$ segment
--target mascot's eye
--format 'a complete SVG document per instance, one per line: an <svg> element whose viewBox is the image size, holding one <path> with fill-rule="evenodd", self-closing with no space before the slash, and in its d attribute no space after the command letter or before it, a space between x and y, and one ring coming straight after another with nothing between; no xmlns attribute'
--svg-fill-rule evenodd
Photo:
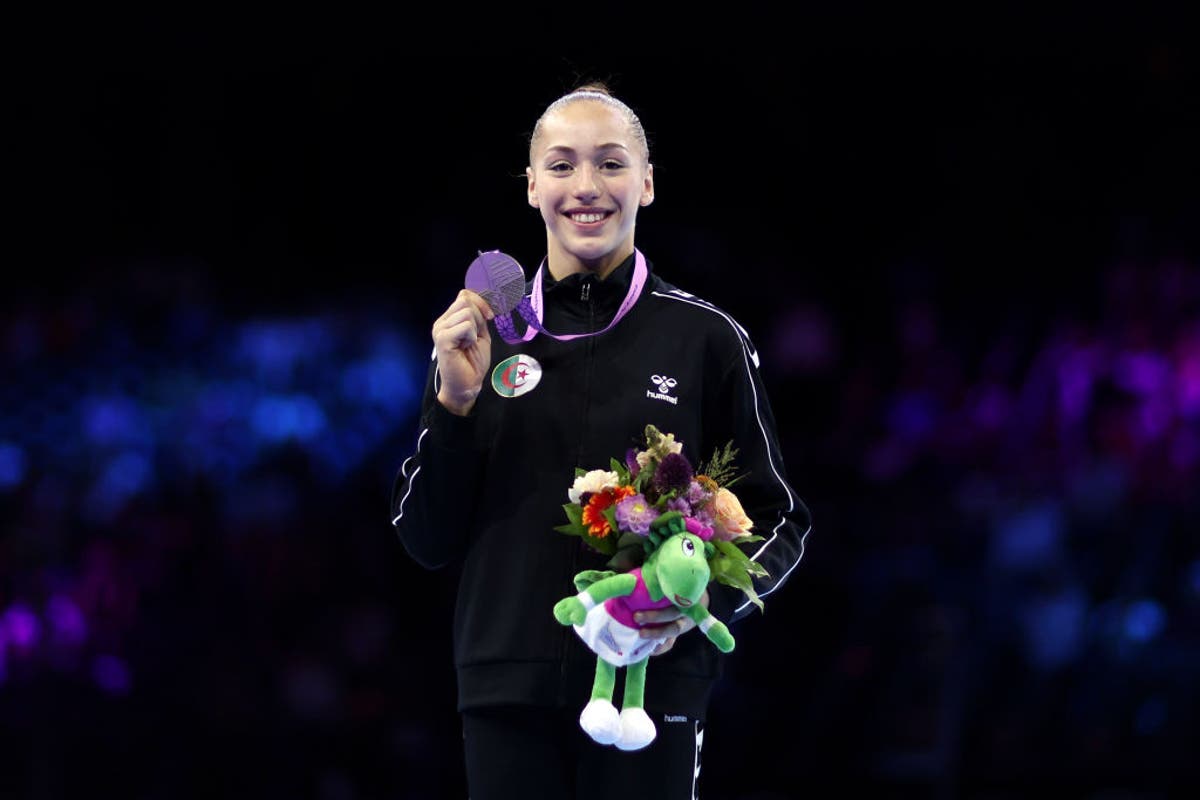
<svg viewBox="0 0 1200 800"><path fill-rule="evenodd" d="M695 555L695 544L689 539L683 539L681 543L684 555L688 557L691 557Z"/></svg>

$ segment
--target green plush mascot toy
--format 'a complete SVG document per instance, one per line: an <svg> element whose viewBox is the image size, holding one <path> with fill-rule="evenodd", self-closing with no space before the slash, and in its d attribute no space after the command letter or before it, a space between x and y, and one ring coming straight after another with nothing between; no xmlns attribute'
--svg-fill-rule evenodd
<svg viewBox="0 0 1200 800"><path fill-rule="evenodd" d="M641 638L634 612L675 606L692 619L721 652L733 651L735 641L726 625L711 615L699 601L709 582L711 573L706 556L711 554L712 529L675 513L662 514L651 530L650 540L660 543L649 552L641 566L622 573L590 570L577 574L574 581L580 593L564 598L553 607L555 618L563 625L573 625L579 636L598 657L591 699L580 715L580 726L594 741L624 750L639 750L652 742L658 732L643 707L646 670L650 653L667 638ZM623 706L619 714L612 702L617 667L627 666Z"/></svg>

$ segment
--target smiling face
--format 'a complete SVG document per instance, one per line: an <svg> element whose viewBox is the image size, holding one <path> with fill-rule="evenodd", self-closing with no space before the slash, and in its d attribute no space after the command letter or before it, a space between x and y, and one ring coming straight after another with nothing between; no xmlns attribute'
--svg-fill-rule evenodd
<svg viewBox="0 0 1200 800"><path fill-rule="evenodd" d="M562 106L543 117L531 147L531 164L527 169L529 205L539 209L546 225L549 267L556 280L585 269L604 277L633 252L637 209L653 201L653 167L647 162L644 148L621 111L599 100L580 99Z"/></svg>

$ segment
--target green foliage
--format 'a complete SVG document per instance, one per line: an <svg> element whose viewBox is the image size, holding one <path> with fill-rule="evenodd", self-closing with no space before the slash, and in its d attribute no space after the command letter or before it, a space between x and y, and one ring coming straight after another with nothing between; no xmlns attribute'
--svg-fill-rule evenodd
<svg viewBox="0 0 1200 800"><path fill-rule="evenodd" d="M719 485L727 488L742 476L734 477L734 468L733 463L739 449L733 448L732 441L726 443L724 448L716 448L709 461L702 463L696 473L707 476Z"/></svg>
<svg viewBox="0 0 1200 800"><path fill-rule="evenodd" d="M582 507L573 503L567 503L562 506L566 515L569 519L570 523L578 528L583 528L582 517Z"/></svg>
<svg viewBox="0 0 1200 800"><path fill-rule="evenodd" d="M616 511L615 504L605 508L602 512L602 514L609 524L611 531L610 538L615 539L619 534L619 529L616 517Z"/></svg>
<svg viewBox="0 0 1200 800"><path fill-rule="evenodd" d="M570 522L553 527L555 531L566 534L580 537L591 547L601 553L609 556L616 554L617 546L612 534L601 538L592 535L582 520L582 508L576 504L568 503L563 505L564 511ZM615 532L615 519L610 518L609 522Z"/></svg>
<svg viewBox="0 0 1200 800"><path fill-rule="evenodd" d="M647 487L653 476L653 472L649 469L642 469L632 481L633 489L638 493L646 494Z"/></svg>
<svg viewBox="0 0 1200 800"><path fill-rule="evenodd" d="M611 556L615 554L617 549L614 535L609 535L602 538L594 536L585 530L582 538L591 547L601 554Z"/></svg>
<svg viewBox="0 0 1200 800"><path fill-rule="evenodd" d="M753 587L752 577L766 577L768 573L761 565L753 561L734 543L721 540L714 540L716 552L709 560L710 571L713 579L723 584L740 590L763 612L764 605Z"/></svg>
<svg viewBox="0 0 1200 800"><path fill-rule="evenodd" d="M631 532L622 532L617 542L618 549L622 549L635 546L641 548L645 539L638 534Z"/></svg>
<svg viewBox="0 0 1200 800"><path fill-rule="evenodd" d="M647 538L631 532L623 532L618 539L616 545L616 552L606 565L619 572L626 572L643 564L650 547Z"/></svg>
<svg viewBox="0 0 1200 800"><path fill-rule="evenodd" d="M627 485L630 481L630 474L629 469L615 458L610 458L610 469L618 475L618 480L621 485Z"/></svg>

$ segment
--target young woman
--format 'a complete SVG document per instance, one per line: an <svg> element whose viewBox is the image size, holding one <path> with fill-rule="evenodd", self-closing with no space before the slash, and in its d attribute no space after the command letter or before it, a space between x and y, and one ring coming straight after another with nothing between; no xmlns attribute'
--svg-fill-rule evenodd
<svg viewBox="0 0 1200 800"><path fill-rule="evenodd" d="M574 590L572 576L606 561L575 538L554 532L576 468L601 468L636 444L647 423L675 436L694 465L732 440L742 478L736 492L763 537L748 553L770 573L755 586L761 598L779 588L799 563L810 523L807 509L788 484L755 351L742 327L721 309L665 283L633 243L637 213L654 200L654 177L644 129L634 113L599 84L570 92L549 105L531 135L526 199L541 215L547 231L547 256L527 291L538 292L544 332L510 345L488 328L494 314L480 296L464 289L432 326L434 349L415 452L399 470L392 497L393 525L410 555L428 569L453 564L462 569L454 620L454 644L468 783L473 800L522 796L545 798L693 798L699 771L703 721L721 665L720 652L675 608L643 612L643 636L666 636L649 663L644 701L659 733L646 749L630 752L596 744L580 730L578 716L590 693L597 657L552 616L553 604ZM741 593L714 582L700 601L721 621L730 624L754 610Z"/></svg>

